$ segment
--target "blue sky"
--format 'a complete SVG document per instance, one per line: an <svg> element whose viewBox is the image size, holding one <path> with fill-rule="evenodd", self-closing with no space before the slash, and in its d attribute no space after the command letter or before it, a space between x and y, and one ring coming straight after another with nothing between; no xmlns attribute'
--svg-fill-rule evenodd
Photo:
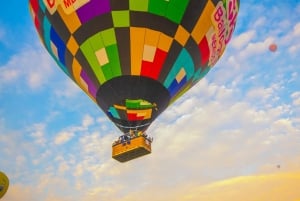
<svg viewBox="0 0 300 201"><path fill-rule="evenodd" d="M30 17L27 1L11 0L5 2L5 6L0 7L0 146L1 150L0 169L10 177L11 185L3 201L29 200L34 201L74 201L119 200L130 201L151 200L155 201L168 200L234 200L230 195L239 200L265 200L269 198L279 201L300 201L300 192L295 186L300 185L300 112L300 4L298 0L282 1L278 0L242 1L235 33L223 56L207 76L160 116L151 126L147 132L154 137L153 154L121 165L111 158L111 143L120 133L97 106L67 78L50 57L40 42ZM267 49L272 42L278 45L277 52L271 52ZM255 194L251 190L256 189Z"/></svg>

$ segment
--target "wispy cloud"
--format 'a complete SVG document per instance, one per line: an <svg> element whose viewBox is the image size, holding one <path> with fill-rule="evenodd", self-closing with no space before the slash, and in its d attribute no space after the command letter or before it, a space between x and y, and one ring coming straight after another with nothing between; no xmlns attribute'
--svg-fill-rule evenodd
<svg viewBox="0 0 300 201"><path fill-rule="evenodd" d="M0 89L4 87L12 86L17 87L22 87L26 86L33 90L39 89L45 85L50 79L53 72L53 63L50 59L49 55L47 55L45 51L40 49L40 48L28 46L25 50L20 52L16 55L12 56L9 60L5 65L0 67L1 68L0 81Z"/></svg>
<svg viewBox="0 0 300 201"><path fill-rule="evenodd" d="M63 131L59 133L58 133L55 138L54 141L55 144L59 145L63 144L67 142L72 138L73 138L75 134L73 133L75 132L69 131Z"/></svg>
<svg viewBox="0 0 300 201"><path fill-rule="evenodd" d="M57 146L58 145L64 144L70 140L74 137L76 132L80 132L87 131L89 128L90 125L91 127L94 123L94 118L89 115L85 115L82 120L82 125L80 126L72 126L65 129L64 129L58 133L55 137L54 142Z"/></svg>
<svg viewBox="0 0 300 201"><path fill-rule="evenodd" d="M45 132L46 126L47 125L39 123L41 124L36 124L32 126L33 127L29 129L30 135L33 139L34 137L34 142L37 144L42 146L46 144L47 140L45 134Z"/></svg>

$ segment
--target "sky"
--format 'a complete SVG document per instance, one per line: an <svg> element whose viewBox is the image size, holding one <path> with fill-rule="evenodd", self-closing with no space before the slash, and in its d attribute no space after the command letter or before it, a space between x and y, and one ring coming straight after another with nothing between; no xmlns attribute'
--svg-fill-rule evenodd
<svg viewBox="0 0 300 201"><path fill-rule="evenodd" d="M40 42L31 19L27 1L9 0L0 9L0 170L6 173L10 180L10 186L2 201L139 201L143 200L156 201L199 201L231 201L235 200L252 201L300 201L300 26L300 2L296 0L283 1L279 0L241 0L240 10L234 35L221 59L203 79L162 114L158 118L148 129L148 134L154 137L151 154L126 163L120 163L111 158L111 143L120 135L120 131L108 120L103 112L76 85L71 82L50 57ZM278 47L277 52L270 52L268 48L271 43L276 43Z"/></svg>

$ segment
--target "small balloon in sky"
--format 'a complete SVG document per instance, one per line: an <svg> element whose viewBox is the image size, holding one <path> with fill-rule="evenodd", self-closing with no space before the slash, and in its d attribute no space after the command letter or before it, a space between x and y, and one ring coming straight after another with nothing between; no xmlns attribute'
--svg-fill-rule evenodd
<svg viewBox="0 0 300 201"><path fill-rule="evenodd" d="M274 43L273 43L269 45L269 50L272 52L276 52L277 50L277 45Z"/></svg>
<svg viewBox="0 0 300 201"><path fill-rule="evenodd" d="M7 176L2 172L0 170L0 199L5 195L8 189L9 185L9 180Z"/></svg>

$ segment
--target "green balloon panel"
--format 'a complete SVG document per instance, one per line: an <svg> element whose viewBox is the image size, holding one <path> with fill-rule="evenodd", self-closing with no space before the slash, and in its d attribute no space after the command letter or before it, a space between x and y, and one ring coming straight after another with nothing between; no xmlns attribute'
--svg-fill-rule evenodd
<svg viewBox="0 0 300 201"><path fill-rule="evenodd" d="M153 120L172 103L205 76L223 53L232 35L236 22L239 4L239 0L86 0L30 0L30 6L36 28L45 47L63 71L95 101L114 123L124 132L133 128L141 130L146 130ZM135 108L127 108L128 101L151 104L156 106L145 109L137 103Z"/></svg>

